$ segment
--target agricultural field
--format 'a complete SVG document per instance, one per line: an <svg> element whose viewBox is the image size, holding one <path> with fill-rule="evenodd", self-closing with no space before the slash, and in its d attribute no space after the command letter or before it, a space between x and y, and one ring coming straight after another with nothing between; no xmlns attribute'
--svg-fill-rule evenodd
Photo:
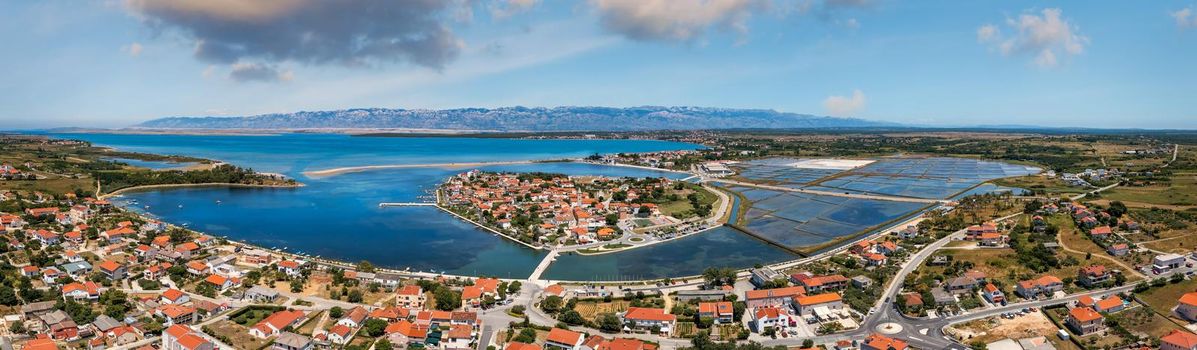
<svg viewBox="0 0 1197 350"><path fill-rule="evenodd" d="M1071 196L1085 192L1084 188L1070 185L1058 178L1051 178L1040 175L1029 175L1027 176L1022 176L1005 178L992 180L991 182L999 186L1020 188L1055 197Z"/></svg>
<svg viewBox="0 0 1197 350"><path fill-rule="evenodd" d="M630 305L630 301L615 299L610 302L596 301L591 300L585 301L578 301L574 308L584 319L593 322L600 315L606 313L618 313L626 311Z"/></svg>

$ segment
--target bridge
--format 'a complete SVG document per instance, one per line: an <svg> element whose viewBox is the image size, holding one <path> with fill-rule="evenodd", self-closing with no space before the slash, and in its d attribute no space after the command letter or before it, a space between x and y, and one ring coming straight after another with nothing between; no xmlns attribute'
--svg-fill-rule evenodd
<svg viewBox="0 0 1197 350"><path fill-rule="evenodd" d="M418 207L416 206L434 207L438 205L435 203L425 202L383 202L378 204L379 207Z"/></svg>

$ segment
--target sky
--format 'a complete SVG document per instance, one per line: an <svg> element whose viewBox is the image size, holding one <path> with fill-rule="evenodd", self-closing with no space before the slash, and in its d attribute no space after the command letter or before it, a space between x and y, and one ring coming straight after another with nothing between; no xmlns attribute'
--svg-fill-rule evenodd
<svg viewBox="0 0 1197 350"><path fill-rule="evenodd" d="M1197 129L1197 1L1050 1L730 0L121 0L89 1L0 1L0 40L8 48L0 57L0 129L64 127L126 127L142 121L169 116L222 116L371 107L426 109L520 106L693 106L772 109L785 112L839 116L929 126L1015 125L1110 128Z"/></svg>

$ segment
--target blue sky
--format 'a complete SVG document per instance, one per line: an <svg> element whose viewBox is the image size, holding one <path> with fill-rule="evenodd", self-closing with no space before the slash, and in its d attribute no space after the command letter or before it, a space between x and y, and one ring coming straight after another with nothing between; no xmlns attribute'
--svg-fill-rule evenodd
<svg viewBox="0 0 1197 350"><path fill-rule="evenodd" d="M0 58L0 129L68 126L121 127L163 116L234 115L363 107L422 108L589 105L613 106L674 105L756 108L940 126L1014 124L1116 128L1197 128L1197 1L1098 2L818 0L598 0L576 1L500 0L255 0L134 0L91 2L50 0L0 2L0 40L10 48Z"/></svg>

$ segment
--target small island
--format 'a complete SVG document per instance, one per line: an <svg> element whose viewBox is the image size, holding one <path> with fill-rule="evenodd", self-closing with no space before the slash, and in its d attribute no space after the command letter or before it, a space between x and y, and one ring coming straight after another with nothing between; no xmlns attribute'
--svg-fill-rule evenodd
<svg viewBox="0 0 1197 350"><path fill-rule="evenodd" d="M699 231L710 226L719 217L712 214L721 196L712 190L697 184L663 178L620 178L597 176L571 176L549 173L499 173L474 170L451 177L438 188L438 204L443 208L465 219L534 247L546 247L590 253L622 249L655 240L660 241Z"/></svg>

